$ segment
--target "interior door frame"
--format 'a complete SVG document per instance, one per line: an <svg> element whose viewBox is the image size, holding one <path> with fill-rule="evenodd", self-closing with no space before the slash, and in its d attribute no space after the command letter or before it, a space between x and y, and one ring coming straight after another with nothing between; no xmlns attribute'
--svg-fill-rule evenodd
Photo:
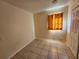
<svg viewBox="0 0 79 59"><path fill-rule="evenodd" d="M77 55L76 55L76 59L78 59L79 58L79 24L77 24L78 25L78 45L77 45ZM77 5L75 8L72 9L72 11L76 10L77 8L79 8L79 5ZM79 23L79 19L78 19L78 23ZM79 10L79 9L78 9Z"/></svg>
<svg viewBox="0 0 79 59"><path fill-rule="evenodd" d="M77 55L77 59L79 58L79 30L78 32L78 44Z"/></svg>

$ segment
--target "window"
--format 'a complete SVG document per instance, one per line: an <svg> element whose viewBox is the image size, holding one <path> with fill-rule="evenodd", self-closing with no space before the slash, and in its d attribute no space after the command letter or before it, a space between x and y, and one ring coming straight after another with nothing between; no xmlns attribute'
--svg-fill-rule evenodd
<svg viewBox="0 0 79 59"><path fill-rule="evenodd" d="M63 13L60 13L56 14L48 15L48 30L62 30L63 28Z"/></svg>

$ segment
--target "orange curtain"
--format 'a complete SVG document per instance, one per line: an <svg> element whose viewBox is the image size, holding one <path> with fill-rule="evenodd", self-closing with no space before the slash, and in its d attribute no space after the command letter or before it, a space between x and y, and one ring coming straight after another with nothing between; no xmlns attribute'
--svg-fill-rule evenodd
<svg viewBox="0 0 79 59"><path fill-rule="evenodd" d="M48 30L53 30L53 15L49 15L48 18Z"/></svg>
<svg viewBox="0 0 79 59"><path fill-rule="evenodd" d="M63 13L59 13L57 14L49 15L48 18L48 29L51 30L62 30L63 28Z"/></svg>
<svg viewBox="0 0 79 59"><path fill-rule="evenodd" d="M59 29L62 30L63 28L63 13L60 13L59 24Z"/></svg>

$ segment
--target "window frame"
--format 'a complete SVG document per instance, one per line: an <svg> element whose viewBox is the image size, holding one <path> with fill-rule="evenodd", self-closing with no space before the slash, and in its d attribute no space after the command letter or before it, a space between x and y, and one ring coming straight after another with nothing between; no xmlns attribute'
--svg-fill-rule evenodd
<svg viewBox="0 0 79 59"><path fill-rule="evenodd" d="M63 17L64 16L64 13L62 12L61 13L55 13L55 14L48 15L48 30L63 30L63 20L65 19ZM58 24L60 24L61 26L60 26L61 28L59 28L59 25L56 24L56 25L54 23L56 23L56 18L58 19L58 21L57 22L58 22ZM60 18L61 18L61 22L60 23L58 21L60 21ZM56 16L56 15L59 15L59 16ZM58 28L55 27L58 26ZM59 17L59 18L57 18L57 17ZM53 16L53 17L50 16ZM54 17L56 17L54 18ZM51 19L51 18L53 18ZM61 23L61 24L60 23Z"/></svg>

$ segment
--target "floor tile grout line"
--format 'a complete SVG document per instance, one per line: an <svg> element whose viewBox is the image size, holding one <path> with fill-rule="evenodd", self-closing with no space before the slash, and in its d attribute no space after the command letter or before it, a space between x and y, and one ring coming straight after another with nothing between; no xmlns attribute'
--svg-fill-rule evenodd
<svg viewBox="0 0 79 59"><path fill-rule="evenodd" d="M56 46L57 52L58 59L59 59L58 50L58 48Z"/></svg>

